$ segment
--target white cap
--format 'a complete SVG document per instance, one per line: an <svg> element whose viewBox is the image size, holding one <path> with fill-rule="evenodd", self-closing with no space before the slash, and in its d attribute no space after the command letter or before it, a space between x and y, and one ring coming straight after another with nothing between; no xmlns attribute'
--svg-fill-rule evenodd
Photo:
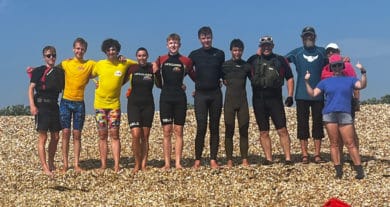
<svg viewBox="0 0 390 207"><path fill-rule="evenodd" d="M337 44L335 43L330 43L324 48L326 49L330 48L337 49L338 51L339 48Z"/></svg>

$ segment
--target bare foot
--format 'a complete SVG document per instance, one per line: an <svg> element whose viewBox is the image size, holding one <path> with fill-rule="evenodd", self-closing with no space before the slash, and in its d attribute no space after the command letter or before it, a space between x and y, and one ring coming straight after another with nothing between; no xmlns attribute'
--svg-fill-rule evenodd
<svg viewBox="0 0 390 207"><path fill-rule="evenodd" d="M219 167L219 166L216 160L210 160L210 167L213 169L218 169Z"/></svg>
<svg viewBox="0 0 390 207"><path fill-rule="evenodd" d="M102 167L96 170L98 174L103 174L105 171L107 169Z"/></svg>
<svg viewBox="0 0 390 207"><path fill-rule="evenodd" d="M74 169L74 171L78 173L82 173L86 171L85 170L78 166L75 166Z"/></svg>
<svg viewBox="0 0 390 207"><path fill-rule="evenodd" d="M132 172L133 174L137 174L139 171L139 169L138 168L134 168Z"/></svg>
<svg viewBox="0 0 390 207"><path fill-rule="evenodd" d="M118 166L116 167L114 167L114 172L118 174L120 174L123 170Z"/></svg>
<svg viewBox="0 0 390 207"><path fill-rule="evenodd" d="M227 166L228 168L232 168L233 166L233 161L232 160L228 160L227 162Z"/></svg>
<svg viewBox="0 0 390 207"><path fill-rule="evenodd" d="M170 166L165 165L159 169L163 170L161 171L168 171L170 168Z"/></svg>
<svg viewBox="0 0 390 207"><path fill-rule="evenodd" d="M242 166L246 167L249 166L249 163L247 159L243 159L242 162Z"/></svg>
<svg viewBox="0 0 390 207"><path fill-rule="evenodd" d="M147 171L147 167L146 166L142 166L141 170L143 171Z"/></svg>
<svg viewBox="0 0 390 207"><path fill-rule="evenodd" d="M43 170L44 173L51 179L55 178L54 177L54 173L49 170Z"/></svg>
<svg viewBox="0 0 390 207"><path fill-rule="evenodd" d="M182 165L178 164L175 165L177 166L175 166L177 170L179 170L183 169Z"/></svg>
<svg viewBox="0 0 390 207"><path fill-rule="evenodd" d="M61 174L65 174L67 172L68 168L63 167L60 171Z"/></svg>
<svg viewBox="0 0 390 207"><path fill-rule="evenodd" d="M200 160L195 160L195 162L193 166L194 167L192 168L196 170L199 169L201 164Z"/></svg>

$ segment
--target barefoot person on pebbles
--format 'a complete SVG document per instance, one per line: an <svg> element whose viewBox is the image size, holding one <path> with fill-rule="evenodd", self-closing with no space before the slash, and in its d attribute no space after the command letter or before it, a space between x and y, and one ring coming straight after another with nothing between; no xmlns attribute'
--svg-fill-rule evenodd
<svg viewBox="0 0 390 207"><path fill-rule="evenodd" d="M207 123L209 122L210 137L210 166L213 170L219 168L217 157L220 137L219 132L220 119L222 111L222 93L221 89L222 71L222 65L225 61L225 55L223 51L213 47L212 44L213 36L211 28L207 26L198 29L198 38L202 46L202 47L191 52L189 57L192 61L195 72L195 84L194 103L197 126L195 141L195 161L193 167L194 169L198 169L201 165L201 161L207 127Z"/></svg>
<svg viewBox="0 0 390 207"><path fill-rule="evenodd" d="M186 117L187 105L187 100L183 85L184 77L190 72L192 72L192 63L190 59L180 54L179 50L181 46L181 39L179 35L174 32L167 37L166 45L169 53L158 57L154 65L156 71L156 76L158 81L161 86L160 103L160 119L163 130L163 145L164 159L165 163L162 169L166 171L170 169L172 147L171 140L173 133L175 137L175 166L177 170L182 168L181 162L183 147L183 131Z"/></svg>
<svg viewBox="0 0 390 207"><path fill-rule="evenodd" d="M114 162L114 170L117 174L121 171L119 166L121 146L119 132L121 116L120 101L121 89L128 67L137 63L135 61L128 59L125 61L119 60L119 53L121 49L121 45L117 40L111 39L106 39L102 44L101 48L107 57L106 59L97 62L92 73L92 77L99 77L98 86L95 90L95 98L94 103L95 113L95 117L97 125L99 138L99 148L101 163L101 171L105 170L107 166L108 138L110 136L112 143L112 150Z"/></svg>
<svg viewBox="0 0 390 207"><path fill-rule="evenodd" d="M59 131L61 130L58 101L58 97L64 86L64 72L59 68L55 67L56 55L56 49L52 46L45 46L42 51L45 62L45 65L33 69L28 71L31 76L30 84L28 90L28 95L31 114L35 116L35 125L38 132L38 154L43 171L48 176L53 177L56 169L54 162L54 157L56 152L59 139ZM48 162L46 162L46 157L45 146L47 138L47 132L50 131L50 141L48 149Z"/></svg>
<svg viewBox="0 0 390 207"><path fill-rule="evenodd" d="M91 60L85 60L84 56L87 50L88 43L82 38L77 38L74 40L73 47L74 57L63 61L58 65L64 70L65 76L65 83L63 95L60 104L60 117L62 129L62 144L63 164L62 173L64 173L68 170L69 164L68 166L69 143L72 132L73 137L74 157L74 171L79 172L85 171L79 166L79 162L81 147L81 135L85 119L85 109L84 94L87 83L88 84L95 62ZM70 129L72 125L73 130Z"/></svg>

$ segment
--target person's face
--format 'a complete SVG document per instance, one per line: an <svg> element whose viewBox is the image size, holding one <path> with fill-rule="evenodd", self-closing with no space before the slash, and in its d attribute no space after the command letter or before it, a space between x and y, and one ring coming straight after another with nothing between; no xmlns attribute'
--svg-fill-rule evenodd
<svg viewBox="0 0 390 207"><path fill-rule="evenodd" d="M81 60L82 58L83 60L86 50L86 49L85 45L82 44L78 42L76 42L74 47L73 49L74 55L76 58Z"/></svg>
<svg viewBox="0 0 390 207"><path fill-rule="evenodd" d="M243 54L243 49L238 47L232 47L231 52L232 58L233 60L237 60L241 59L241 58Z"/></svg>
<svg viewBox="0 0 390 207"><path fill-rule="evenodd" d="M270 55L271 54L272 54L273 49L274 45L273 44L265 43L267 44L263 44L259 47L261 48L261 53L266 56Z"/></svg>
<svg viewBox="0 0 390 207"><path fill-rule="evenodd" d="M199 37L200 42L202 45L202 47L207 49L212 47L212 35L210 34L201 34Z"/></svg>
<svg viewBox="0 0 390 207"><path fill-rule="evenodd" d="M148 55L146 51L142 50L141 50L137 52L136 56L137 62L138 60L139 65L146 65L148 57Z"/></svg>
<svg viewBox="0 0 390 207"><path fill-rule="evenodd" d="M310 33L308 33L302 36L303 45L306 47L314 47L315 43L315 39L316 39L315 35Z"/></svg>
<svg viewBox="0 0 390 207"><path fill-rule="evenodd" d="M170 39L169 41L168 39L167 46L168 49L170 54L177 54L179 51L179 49L181 45L179 41L178 40Z"/></svg>
<svg viewBox="0 0 390 207"><path fill-rule="evenodd" d="M47 65L53 67L55 65L56 57L56 52L55 52L51 50L46 50L44 53L44 59Z"/></svg>
<svg viewBox="0 0 390 207"><path fill-rule="evenodd" d="M106 50L106 55L108 60L113 61L117 60L118 52L116 48L114 47L110 47L110 48Z"/></svg>
<svg viewBox="0 0 390 207"><path fill-rule="evenodd" d="M327 49L326 53L327 51L327 56L328 58L334 54L340 54L339 50L331 48L329 49Z"/></svg>

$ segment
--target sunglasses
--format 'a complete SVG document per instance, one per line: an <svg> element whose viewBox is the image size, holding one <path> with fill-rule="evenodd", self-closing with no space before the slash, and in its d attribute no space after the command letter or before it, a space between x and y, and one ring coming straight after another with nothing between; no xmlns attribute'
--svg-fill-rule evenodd
<svg viewBox="0 0 390 207"><path fill-rule="evenodd" d="M326 54L330 55L329 54L339 53L339 50L337 49L332 48L328 48L327 50L326 48Z"/></svg>
<svg viewBox="0 0 390 207"><path fill-rule="evenodd" d="M56 54L46 54L45 57L50 58L56 58Z"/></svg>
<svg viewBox="0 0 390 207"><path fill-rule="evenodd" d="M332 63L331 62L330 67L331 71L340 71L345 68L345 65L343 61L340 61Z"/></svg>
<svg viewBox="0 0 390 207"><path fill-rule="evenodd" d="M261 40L261 42L268 41L273 41L272 37L268 36L264 37L262 37Z"/></svg>

